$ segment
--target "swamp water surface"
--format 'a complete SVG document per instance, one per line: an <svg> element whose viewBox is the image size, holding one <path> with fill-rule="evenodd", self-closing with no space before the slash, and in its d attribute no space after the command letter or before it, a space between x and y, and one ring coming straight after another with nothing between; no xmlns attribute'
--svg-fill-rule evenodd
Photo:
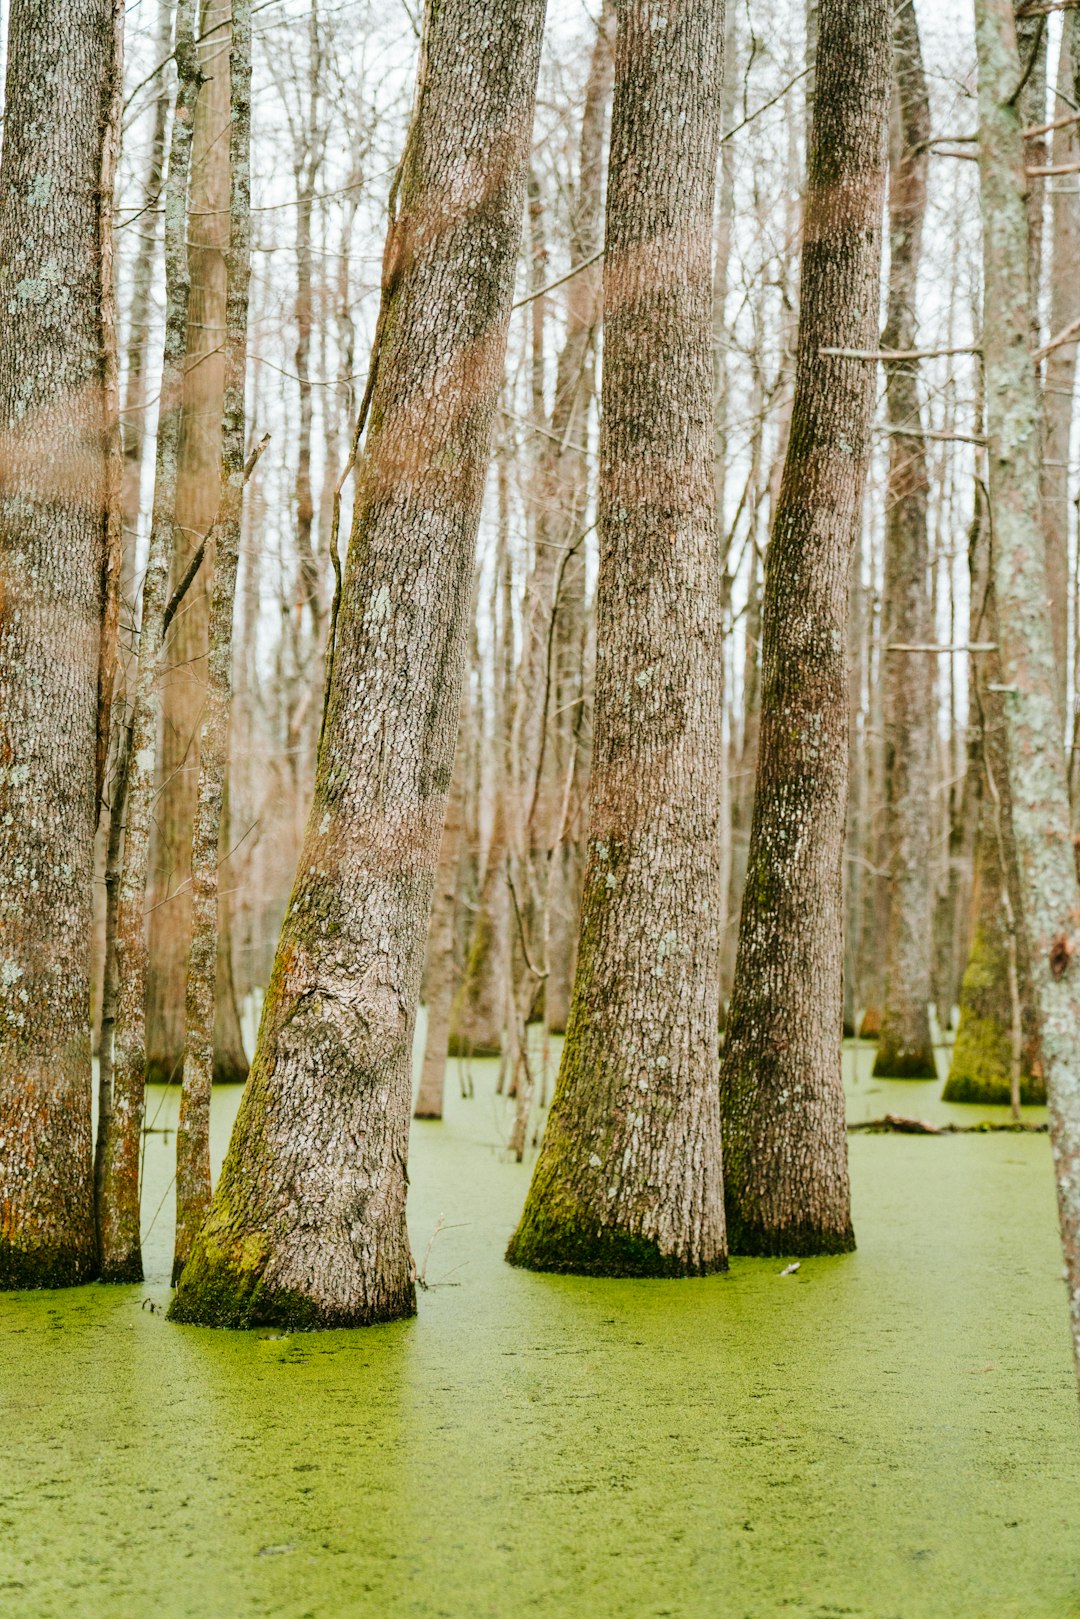
<svg viewBox="0 0 1080 1619"><path fill-rule="evenodd" d="M781 1275L782 1261L734 1261L729 1276L689 1282L604 1282L515 1272L500 1257L524 1198L529 1168L506 1161L509 1108L493 1094L495 1063L475 1063L476 1099L463 1102L451 1062L446 1122L412 1126L410 1224L418 1265L442 1215L414 1322L321 1335L227 1334L168 1325L173 1134L148 1135L144 1203L148 1280L145 1286L0 1296L0 1616L4 1619L429 1619L532 1615L579 1619L1065 1619L1080 1614L1080 1444L1048 1144L1045 1136L851 1137L858 1252ZM846 1058L852 1118L896 1111L971 1122L996 1110L946 1107L935 1085L873 1082L866 1047ZM214 1148L220 1164L240 1090L214 1093ZM176 1093L154 1092L147 1113L158 1129L175 1125Z"/></svg>

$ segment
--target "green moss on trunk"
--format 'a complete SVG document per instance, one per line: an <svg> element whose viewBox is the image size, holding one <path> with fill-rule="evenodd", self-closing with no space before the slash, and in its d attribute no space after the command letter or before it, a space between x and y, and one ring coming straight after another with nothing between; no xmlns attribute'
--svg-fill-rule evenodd
<svg viewBox="0 0 1080 1619"><path fill-rule="evenodd" d="M0 1240L0 1290L29 1290L61 1288L80 1285L95 1279L97 1272L96 1256L85 1249L77 1246L41 1247L29 1250L11 1241Z"/></svg>
<svg viewBox="0 0 1080 1619"><path fill-rule="evenodd" d="M928 1080L937 1078L937 1070L932 1048L908 1050L883 1037L879 1043L872 1071L874 1077L910 1080Z"/></svg>

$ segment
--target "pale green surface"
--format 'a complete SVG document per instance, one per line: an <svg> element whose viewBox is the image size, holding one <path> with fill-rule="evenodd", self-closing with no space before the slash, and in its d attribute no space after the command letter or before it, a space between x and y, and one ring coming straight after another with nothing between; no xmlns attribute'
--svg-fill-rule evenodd
<svg viewBox="0 0 1080 1619"><path fill-rule="evenodd" d="M163 1208L148 1244L153 1278L146 1286L0 1298L0 1614L5 1619L229 1619L422 1615L628 1619L1039 1619L1080 1614L1080 1442L1046 1137L852 1137L858 1253L804 1264L785 1279L778 1261L736 1261L730 1276L685 1282L607 1283L530 1275L505 1267L500 1256L525 1193L527 1170L504 1161L508 1118L490 1093L495 1064L476 1064L478 1099L461 1103L452 1064L449 1122L413 1127L411 1219L418 1263L439 1215L445 1215L416 1322L316 1336L231 1335L171 1326L139 1302L166 1304L172 1218ZM935 1085L872 1082L864 1045L852 1110L977 1118L983 1111L935 1104ZM171 1176L172 1136L148 1138L147 1222ZM219 1157L239 1093L216 1092L214 1133Z"/></svg>

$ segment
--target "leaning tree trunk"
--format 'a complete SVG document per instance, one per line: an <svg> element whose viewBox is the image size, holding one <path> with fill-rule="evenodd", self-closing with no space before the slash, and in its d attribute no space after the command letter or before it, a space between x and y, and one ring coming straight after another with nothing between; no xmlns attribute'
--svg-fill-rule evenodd
<svg viewBox="0 0 1080 1619"><path fill-rule="evenodd" d="M597 588L597 660L589 844L574 991L556 1092L528 1200L506 1257L529 1268L612 1275L698 1275L726 1267L717 1085L720 938L718 777L721 761L720 569L714 509L711 349L711 235L720 116L724 0L618 0L604 279L605 341L599 510L600 566Z"/></svg>
<svg viewBox="0 0 1080 1619"><path fill-rule="evenodd" d="M96 1267L91 1130L90 998L93 856L97 808L98 681L103 635L108 536L105 288L101 200L112 193L105 158L117 72L114 0L11 0L3 150L0 169L0 431L4 439L0 465L0 1287L62 1286L89 1279Z"/></svg>
<svg viewBox="0 0 1080 1619"><path fill-rule="evenodd" d="M225 380L219 517L214 529L215 559L209 622L208 682L200 740L200 766L192 848L192 931L186 990L186 1030L179 1124L177 1133L176 1216L173 1281L179 1278L210 1203L210 1099L213 1077L215 1016L219 978L219 858L225 799L232 682L233 624L245 473L245 387L250 259L251 8L250 0L232 0L230 55L230 239L226 259L227 283L225 347Z"/></svg>
<svg viewBox="0 0 1080 1619"><path fill-rule="evenodd" d="M189 225L191 287L176 497L176 539L171 564L171 586L176 586L217 515L223 410L226 282L225 257L229 239L229 72L231 0L200 0L198 36L199 68L204 77L194 114ZM191 933L191 851L199 769L199 733L207 679L209 607L213 558L209 555L190 587L170 632L163 686L152 882L149 906L146 1023L147 1080L175 1084L180 1078L184 1049L186 973ZM218 993L215 1079L241 1081L248 1071L233 997ZM222 907L223 930L228 931L228 905Z"/></svg>
<svg viewBox="0 0 1080 1619"><path fill-rule="evenodd" d="M823 0L819 8L814 102L809 151L795 395L788 451L767 559L763 625L762 717L749 859L721 1084L729 1238L735 1253L839 1252L853 1247L840 1058L842 1018L842 871L848 771L846 628L849 577L870 448L875 373L870 360L823 353L824 349L871 351L876 333L891 57L890 0Z"/></svg>
<svg viewBox="0 0 1080 1619"><path fill-rule="evenodd" d="M984 356L986 387L986 418L998 632L1005 676L1004 715L1013 822L1028 933L1031 975L1040 1026L1077 1373L1080 1377L1080 966L1074 966L1080 902L1071 834L1051 608L1048 601L1046 543L1039 519L1040 465L1040 399L1028 341L1032 324L1028 271L1025 156L1015 92L1020 69L1010 0L976 0L976 37L979 62L980 168L984 241Z"/></svg>
<svg viewBox="0 0 1080 1619"><path fill-rule="evenodd" d="M404 1218L412 1042L428 919L452 763L467 642L475 542L506 343L544 12L544 0L442 0L428 12L413 123L399 173L398 206L388 232L368 434L360 466L351 542L331 657L328 703L311 815L263 1014L257 1051L220 1182L171 1309L174 1319L226 1326L271 1322L309 1327L359 1325L409 1314L415 1308L414 1273Z"/></svg>
<svg viewBox="0 0 1080 1619"><path fill-rule="evenodd" d="M931 890L931 785L934 755L934 694L930 652L908 650L932 641L932 618L928 584L928 487L916 361L885 361L889 431L889 473L886 491L885 578L883 605L884 703L886 780L885 832L889 894L887 918L885 994L874 1075L913 1079L937 1077L929 1020L933 954ZM901 5L894 20L894 106L889 195L890 272L888 316L882 342L885 350L912 351L917 342L916 299L929 160L930 112L917 19L912 5Z"/></svg>

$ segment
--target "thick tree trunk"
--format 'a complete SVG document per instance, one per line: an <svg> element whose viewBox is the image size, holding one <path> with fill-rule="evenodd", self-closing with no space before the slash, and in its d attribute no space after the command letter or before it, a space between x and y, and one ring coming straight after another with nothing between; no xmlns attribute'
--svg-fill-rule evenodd
<svg viewBox="0 0 1080 1619"><path fill-rule="evenodd" d="M530 1268L614 1275L697 1275L726 1267L717 1086L719 955L718 773L721 762L720 566L714 523L710 247L719 127L723 0L618 0L604 283L605 329L600 496L600 569L597 588L597 665L589 843L574 994L555 1097L525 1210L506 1257Z"/></svg>
<svg viewBox="0 0 1080 1619"><path fill-rule="evenodd" d="M210 1203L210 1096L213 1079L215 1015L219 977L219 866L228 761L228 739L232 690L233 623L245 473L245 386L250 256L251 0L231 0L230 81L230 239L226 259L225 381L220 513L215 528L215 565L210 607L208 681L200 741L200 769L192 848L192 934L186 986L186 1034L177 1145L176 1218L173 1281L179 1278Z"/></svg>
<svg viewBox="0 0 1080 1619"><path fill-rule="evenodd" d="M721 1080L729 1237L735 1253L840 1252L853 1246L840 1059L842 1015L842 867L848 772L846 633L849 577L869 453L875 375L870 361L824 355L823 348L873 350L876 334L891 58L889 0L823 0L819 8L814 104L809 153L795 397L786 465L766 563L762 714L754 812L735 978Z"/></svg>
<svg viewBox="0 0 1080 1619"><path fill-rule="evenodd" d="M505 350L544 12L543 0L442 0L428 12L416 103L386 248L375 378L332 658L326 721L306 837L264 1009L257 1051L220 1182L171 1308L174 1319L224 1326L269 1322L304 1327L360 1325L412 1313L416 1295L404 1214L413 1028L465 666L475 541Z"/></svg>
<svg viewBox="0 0 1080 1619"><path fill-rule="evenodd" d="M145 911L154 805L154 785L169 558L174 541L180 400L183 382L184 334L188 308L187 195L193 111L200 89L193 37L194 12L190 0L179 0L175 52L179 84L171 136L165 214L166 318L151 530L143 585L138 660L130 701L127 786L122 877L119 885L115 939L116 1004L111 1113L103 1134L98 1169L102 1275L106 1281L125 1282L142 1279L139 1184L146 1069L145 987L147 971Z"/></svg>
<svg viewBox="0 0 1080 1619"><path fill-rule="evenodd" d="M1044 455L1041 486L1043 523L1047 544L1047 571L1061 709L1064 715L1068 680L1068 618L1069 456L1078 352L1076 339L1053 350L1047 358L1044 377ZM1080 212L1075 179L1055 182L1051 203L1050 332L1054 337L1080 317ZM1074 60L1074 47L1080 44L1080 26L1075 13L1065 18L1062 32L1055 111L1060 117L1071 103L1080 74L1080 63ZM1074 122L1053 132L1051 160L1055 166L1080 162L1080 124Z"/></svg>
<svg viewBox="0 0 1080 1619"><path fill-rule="evenodd" d="M930 654L895 650L932 641L932 617L928 586L928 487L919 395L918 362L885 362L889 429L889 475L886 491L885 584L883 604L884 704L886 764L886 844L889 896L884 1004L874 1075L913 1079L937 1077L929 1020L933 950L931 899L931 816L934 745L934 693ZM890 266L888 315L882 348L906 351L917 347L916 297L929 160L930 112L918 26L913 5L901 5L894 20L894 102L889 195Z"/></svg>
<svg viewBox="0 0 1080 1619"><path fill-rule="evenodd" d="M224 388L225 258L229 236L229 64L231 0L200 0L198 37L199 67L204 77L194 115L189 222L191 287L176 494L176 540L171 562L171 589L175 587L217 516ZM186 975L191 933L191 851L199 768L199 731L207 681L209 603L214 561L208 554L171 628L162 693L162 715L149 915L149 951L146 990L147 1080L167 1084L179 1081L183 1062ZM234 1001L218 994L215 1078L242 1081L247 1070ZM228 907L222 907L223 929L228 927Z"/></svg>
<svg viewBox="0 0 1080 1619"><path fill-rule="evenodd" d="M93 857L97 806L98 689L105 613L107 442L105 291L101 210L104 163L118 65L111 0L14 0L10 6L3 151L0 167L0 400L0 984L0 1288L68 1285L89 1279L96 1267L92 1162L90 997Z"/></svg>
<svg viewBox="0 0 1080 1619"><path fill-rule="evenodd" d="M1046 543L1039 520L1040 399L1029 347L1032 318L1027 266L1028 230L1024 149L1015 93L1020 67L1009 0L976 0L976 36L979 61L980 167L984 237L984 353L994 576L1001 655L1006 678L1003 704L1013 820L1030 952L1031 977L1041 1033L1076 1365L1080 1377L1080 969L1074 953L1080 908L1063 751L1051 608L1047 598Z"/></svg>

